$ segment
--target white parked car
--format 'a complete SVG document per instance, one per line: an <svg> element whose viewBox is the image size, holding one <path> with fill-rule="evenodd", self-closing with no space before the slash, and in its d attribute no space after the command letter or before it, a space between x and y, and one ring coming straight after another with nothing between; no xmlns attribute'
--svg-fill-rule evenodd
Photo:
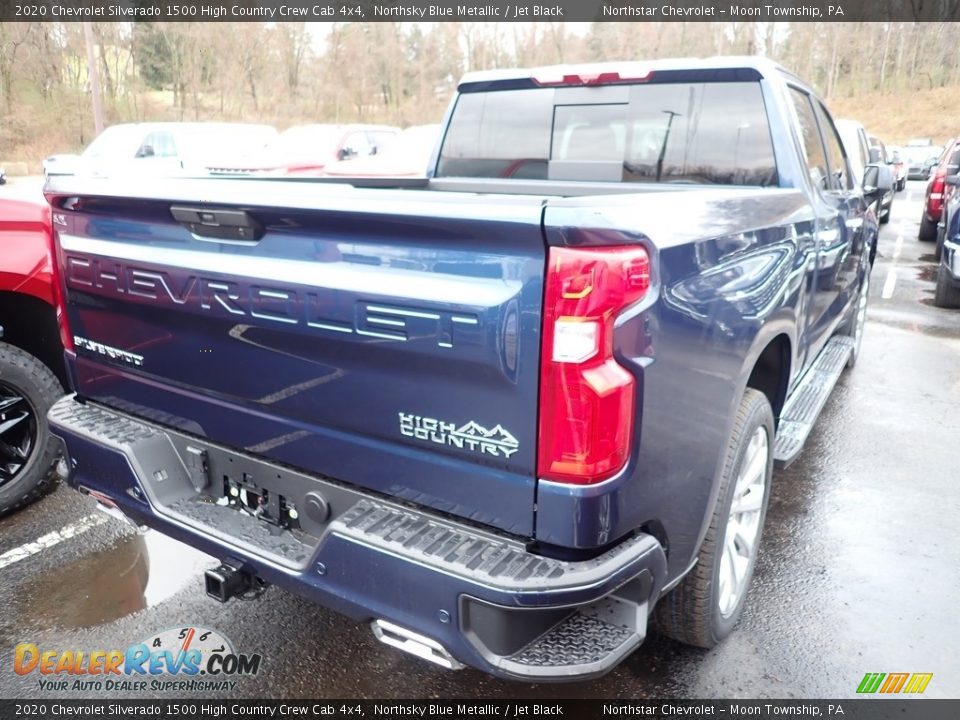
<svg viewBox="0 0 960 720"><path fill-rule="evenodd" d="M52 155L45 159L43 166L45 176L66 175L81 175L102 177L131 175L144 176L178 176L207 175L207 167L226 161L239 161L251 155L262 153L264 148L277 137L277 129L268 125L237 123L176 122L119 124L109 127L96 137L80 155Z"/></svg>

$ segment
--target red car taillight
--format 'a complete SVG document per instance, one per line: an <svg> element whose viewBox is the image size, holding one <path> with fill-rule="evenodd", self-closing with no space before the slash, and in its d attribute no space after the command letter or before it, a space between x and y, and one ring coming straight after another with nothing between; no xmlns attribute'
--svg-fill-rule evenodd
<svg viewBox="0 0 960 720"><path fill-rule="evenodd" d="M623 467L630 454L635 402L635 381L631 373L615 360L613 350L614 323L620 312L644 297L650 286L650 258L643 246L587 249L551 248L549 252L544 303L544 327L541 361L538 473L540 478L566 483L589 484L609 478Z"/></svg>
<svg viewBox="0 0 960 720"><path fill-rule="evenodd" d="M65 298L65 288L62 283L55 239L55 232L51 226L47 234L49 259L51 264L51 279L53 300L55 305L61 343L66 350L73 352L74 348L73 336L69 328Z"/></svg>
<svg viewBox="0 0 960 720"><path fill-rule="evenodd" d="M943 202L943 196L945 185L945 174L938 170L932 180L930 191L927 202L927 211L929 216L935 221L939 219L942 212Z"/></svg>

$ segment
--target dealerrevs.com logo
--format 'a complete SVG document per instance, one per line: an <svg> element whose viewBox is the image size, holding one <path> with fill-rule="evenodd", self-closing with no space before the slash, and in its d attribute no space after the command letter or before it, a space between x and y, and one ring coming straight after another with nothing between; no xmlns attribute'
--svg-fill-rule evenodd
<svg viewBox="0 0 960 720"><path fill-rule="evenodd" d="M259 674L262 663L262 655L237 653L229 640L217 631L198 627L185 627L166 630L131 645L125 650L87 650L42 648L32 643L20 643L15 647L13 663L16 675L38 675L38 689L46 691L111 691L116 692L161 691L232 691L237 687L239 677Z"/></svg>
<svg viewBox="0 0 960 720"><path fill-rule="evenodd" d="M933 673L866 673L855 691L859 694L871 694L875 693L890 694L922 694L933 677Z"/></svg>

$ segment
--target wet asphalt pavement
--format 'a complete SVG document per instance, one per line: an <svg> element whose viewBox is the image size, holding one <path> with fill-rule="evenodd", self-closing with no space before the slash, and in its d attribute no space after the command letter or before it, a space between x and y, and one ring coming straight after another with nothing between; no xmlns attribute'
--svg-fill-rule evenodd
<svg viewBox="0 0 960 720"><path fill-rule="evenodd" d="M751 594L739 630L712 652L692 649L654 635L612 674L593 682L564 685L534 685L499 681L472 670L445 672L376 642L368 629L274 587L261 600L220 605L204 596L202 570L216 562L155 533L138 536L121 523L94 510L92 501L62 487L40 502L0 523L0 697L103 697L101 692L41 692L36 673L23 678L12 672L13 647L23 641L58 650L123 648L166 629L193 626L220 630L240 652L263 654L261 674L240 680L234 697L481 698L772 698L851 697L865 672L933 672L926 697L960 697L960 529L960 474L956 465L960 425L960 313L932 307L935 271L931 245L916 241L924 183L912 182L894 200L891 223L882 230L861 357L856 370L844 374L797 463L775 474L772 499ZM148 697L152 694L120 692L115 697Z"/></svg>

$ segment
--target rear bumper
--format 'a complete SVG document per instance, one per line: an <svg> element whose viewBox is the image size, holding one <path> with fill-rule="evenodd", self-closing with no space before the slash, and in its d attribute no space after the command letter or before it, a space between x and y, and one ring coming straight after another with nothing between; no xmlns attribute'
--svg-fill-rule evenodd
<svg viewBox="0 0 960 720"><path fill-rule="evenodd" d="M68 396L50 410L51 431L63 440L70 463L69 485L113 503L128 516L264 580L286 588L360 621L382 620L431 639L458 661L501 677L531 680L575 680L604 674L644 640L647 616L663 586L667 566L663 549L653 537L641 533L592 560L573 562L547 558L530 552L520 539L495 534L450 518L392 502L326 478L308 475ZM287 507L297 506L299 527L285 529L213 501L234 470L250 481L263 478L264 497L285 493Z"/></svg>
<svg viewBox="0 0 960 720"><path fill-rule="evenodd" d="M943 256L941 262L941 269L946 269L954 285L960 284L960 243L955 240L945 240L943 246Z"/></svg>

